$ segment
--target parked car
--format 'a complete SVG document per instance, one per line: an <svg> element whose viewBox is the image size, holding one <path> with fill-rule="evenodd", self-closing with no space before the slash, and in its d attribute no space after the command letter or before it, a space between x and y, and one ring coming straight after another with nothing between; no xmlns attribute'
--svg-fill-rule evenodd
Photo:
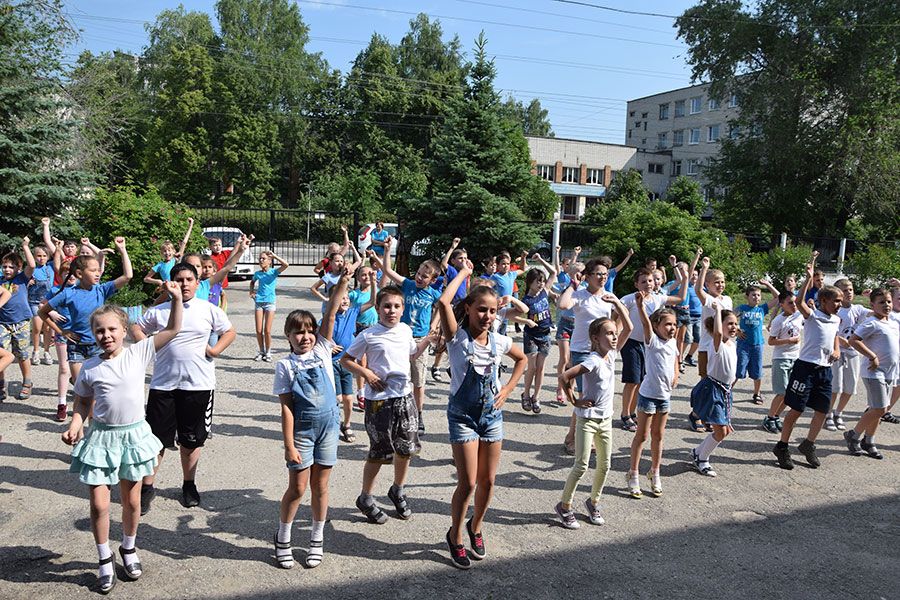
<svg viewBox="0 0 900 600"><path fill-rule="evenodd" d="M359 232L357 240L357 247L360 254L364 254L366 250L370 248L372 240L370 235L375 229L375 223L369 223L362 227ZM398 244L396 243L398 232L398 225L395 223L383 223L383 227L395 241L391 248L391 257L395 258L397 254Z"/></svg>
<svg viewBox="0 0 900 600"><path fill-rule="evenodd" d="M208 239L214 237L221 239L222 243L222 250L232 251L238 240L244 234L240 229L232 227L209 227L203 229L202 234ZM237 264L228 276L234 280L252 277L257 264L249 247L243 252ZM210 252L208 249L203 252L208 255Z"/></svg>

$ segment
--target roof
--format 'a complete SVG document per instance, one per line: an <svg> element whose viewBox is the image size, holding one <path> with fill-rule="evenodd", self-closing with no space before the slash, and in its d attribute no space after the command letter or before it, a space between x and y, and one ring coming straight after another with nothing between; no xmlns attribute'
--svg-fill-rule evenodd
<svg viewBox="0 0 900 600"><path fill-rule="evenodd" d="M663 95L683 90L688 90L694 88L702 87L710 85L709 81L704 83L696 84L695 85L672 89L638 98L626 101L629 103L648 99L657 96Z"/></svg>

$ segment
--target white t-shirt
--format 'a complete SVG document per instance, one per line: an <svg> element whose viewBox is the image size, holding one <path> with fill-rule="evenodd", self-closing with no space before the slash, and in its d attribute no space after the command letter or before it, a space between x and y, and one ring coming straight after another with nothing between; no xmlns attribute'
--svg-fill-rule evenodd
<svg viewBox="0 0 900 600"><path fill-rule="evenodd" d="M614 309L614 305L601 299L606 292L601 289L596 295L591 293L587 288L582 288L572 293L574 320L574 327L570 342L571 351L588 353L591 349L589 330L590 324L596 319L604 317L610 318Z"/></svg>
<svg viewBox="0 0 900 600"><path fill-rule="evenodd" d="M365 355L368 359L368 366L385 384L385 390L378 392L366 384L364 390L365 398L375 400L403 397L411 393L411 372L410 357L416 353L416 345L409 325L401 323L389 328L379 322L359 333L345 353L358 361Z"/></svg>
<svg viewBox="0 0 900 600"><path fill-rule="evenodd" d="M866 358L866 364L862 366L860 374L863 378L874 379L895 385L900 377L900 322L889 319L882 320L875 317L870 317L856 327L854 334L862 339L866 346L876 354L879 364L878 368L874 370L869 369L869 362Z"/></svg>
<svg viewBox="0 0 900 600"><path fill-rule="evenodd" d="M841 306L838 310L837 315L840 319L839 331L838 335L848 340L858 326L870 313L869 309L857 304L852 304L848 307ZM859 354L852 346L840 348L842 354L848 357L853 357Z"/></svg>
<svg viewBox="0 0 900 600"><path fill-rule="evenodd" d="M593 419L604 419L612 416L615 385L614 379L615 361L618 354L611 350L605 358L593 351L581 364L589 371L582 375L582 383L583 387L582 398L592 400L594 404L591 408L575 408L574 412L578 417Z"/></svg>
<svg viewBox="0 0 900 600"><path fill-rule="evenodd" d="M671 398L672 390L675 374L676 357L678 353L677 342L675 338L665 341L656 334L652 332L650 342L645 344L645 363L646 373L639 389L639 394L647 398L659 400L667 400Z"/></svg>
<svg viewBox="0 0 900 600"><path fill-rule="evenodd" d="M451 374L450 393L455 394L463 382L468 367L467 350L469 337L464 329L460 327L453 338L447 344L447 348ZM474 346L473 364L477 373L482 374L488 374L494 364L499 365L503 356L511 349L513 343L511 337L493 333L496 347L496 355L492 361L490 357L490 344L482 345L476 342ZM499 387L499 381L495 379L495 384Z"/></svg>
<svg viewBox="0 0 900 600"><path fill-rule="evenodd" d="M295 370L304 370L322 366L334 389L335 385L334 378L334 370L332 364L332 354L333 342L317 334L317 340L311 351L300 355L292 353L281 359L276 364L273 386L273 394L278 395L292 392L292 386Z"/></svg>
<svg viewBox="0 0 900 600"><path fill-rule="evenodd" d="M787 315L783 312L776 316L772 321L769 328L769 336L780 340L799 337L803 326L803 316L799 311L795 311L792 315ZM798 359L800 348L800 341L794 344L773 346L772 359Z"/></svg>
<svg viewBox="0 0 900 600"><path fill-rule="evenodd" d="M491 329L496 333L499 329L502 323L506 321L508 313L513 312L518 313L518 310L513 306L508 304L508 305L501 307L497 312L494 320L491 325Z"/></svg>
<svg viewBox="0 0 900 600"><path fill-rule="evenodd" d="M206 356L209 338L212 332L222 335L231 329L232 325L224 311L207 301L195 297L184 304L182 327L173 340L159 350L150 383L150 388L158 390L173 390L177 389L190 391L211 390L215 389L215 367L213 359ZM137 324L145 334L151 335L165 328L168 322L171 306L170 301L149 309L138 319Z"/></svg>
<svg viewBox="0 0 900 600"><path fill-rule="evenodd" d="M800 360L822 366L831 366L830 356L834 348L834 341L841 319L836 315L827 315L816 308L809 317L805 319L804 323L801 348L799 356Z"/></svg>
<svg viewBox="0 0 900 600"><path fill-rule="evenodd" d="M718 297L714 297L707 293L702 309L700 325L700 337L698 351L707 352L711 354L713 350L712 334L706 329L705 324L707 318L715 315L715 310L712 306L712 302L717 302L721 306L722 310L733 310L732 298L724 294Z"/></svg>
<svg viewBox="0 0 900 600"><path fill-rule="evenodd" d="M737 367L737 351L735 341L731 339L728 343L720 342L718 352L715 351L714 344L711 345L708 356L707 371L708 376L723 384L730 386L736 379Z"/></svg>
<svg viewBox="0 0 900 600"><path fill-rule="evenodd" d="M93 356L84 362L73 389L75 395L94 398L93 419L107 425L129 425L141 421L145 418L144 405L145 400L144 381L147 368L156 355L154 340L147 338L124 349L118 356L108 359Z"/></svg>
<svg viewBox="0 0 900 600"><path fill-rule="evenodd" d="M639 315L637 304L635 300L635 296L638 292L624 296L621 300L622 304L628 309L633 328L628 338L644 344L644 334L643 325ZM662 294L651 294L644 299L644 309L648 317L666 304L667 296Z"/></svg>

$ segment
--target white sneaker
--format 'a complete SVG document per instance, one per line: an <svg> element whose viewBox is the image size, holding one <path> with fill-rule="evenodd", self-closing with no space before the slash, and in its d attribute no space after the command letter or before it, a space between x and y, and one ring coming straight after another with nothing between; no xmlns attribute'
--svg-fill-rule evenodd
<svg viewBox="0 0 900 600"><path fill-rule="evenodd" d="M270 352L266 352L262 357L262 360L266 362L272 362L273 358Z"/></svg>
<svg viewBox="0 0 900 600"><path fill-rule="evenodd" d="M41 362L45 365L52 365L54 364L54 360L50 353L45 352Z"/></svg>
<svg viewBox="0 0 900 600"><path fill-rule="evenodd" d="M258 352L254 357L252 360L255 362L259 362L263 360L264 356L264 352Z"/></svg>
<svg viewBox="0 0 900 600"><path fill-rule="evenodd" d="M837 429L832 413L828 413L825 422L824 426L826 430L831 431L837 431Z"/></svg>
<svg viewBox="0 0 900 600"><path fill-rule="evenodd" d="M32 354L31 359L30 358L31 365L35 366L40 365L40 359L39 354L36 353Z"/></svg>

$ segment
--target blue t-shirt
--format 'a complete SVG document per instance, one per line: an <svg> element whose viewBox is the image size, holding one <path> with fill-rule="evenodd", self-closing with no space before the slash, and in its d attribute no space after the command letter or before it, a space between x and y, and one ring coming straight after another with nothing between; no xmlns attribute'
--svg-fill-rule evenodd
<svg viewBox="0 0 900 600"><path fill-rule="evenodd" d="M156 272L159 276L162 281L170 281L171 279L170 273L175 264L177 259L173 258L168 261L156 263L152 268L152 271Z"/></svg>
<svg viewBox="0 0 900 600"><path fill-rule="evenodd" d="M744 340L739 339L737 343L748 345L764 345L763 329L765 316L768 314L769 310L768 304L762 304L755 306L743 304L737 307L737 313L739 317L739 326L746 336Z"/></svg>
<svg viewBox="0 0 900 600"><path fill-rule="evenodd" d="M693 318L700 318L702 315L702 310L703 306L696 293L695 287L692 284L688 289L688 301L690 316Z"/></svg>
<svg viewBox="0 0 900 600"><path fill-rule="evenodd" d="M454 304L465 299L468 293L468 280L462 282L462 284L457 291L454 297L453 302ZM456 278L459 273L458 269L451 265L448 264L446 281L448 285L452 280Z"/></svg>
<svg viewBox="0 0 900 600"><path fill-rule="evenodd" d="M662 291L664 294L667 289L668 291L667 295L678 296L681 291L681 286L677 285L675 280L672 280L664 285ZM684 300L677 306L684 307L690 307L690 291L688 291ZM689 290L693 288L693 286L689 286Z"/></svg>
<svg viewBox="0 0 900 600"><path fill-rule="evenodd" d="M33 282L28 287L28 299L31 304L38 304L45 299L47 293L53 285L54 277L55 273L52 265L49 263L39 267L35 267L32 277Z"/></svg>
<svg viewBox="0 0 900 600"><path fill-rule="evenodd" d="M202 300L209 300L211 289L211 284L209 279L204 279L199 281L197 289L195 293L195 297Z"/></svg>
<svg viewBox="0 0 900 600"><path fill-rule="evenodd" d="M258 303L274 303L276 300L275 290L277 277L279 276L279 271L274 268L270 268L264 271L259 271L255 272L252 279L256 284L256 292L255 301Z"/></svg>
<svg viewBox="0 0 900 600"><path fill-rule="evenodd" d="M335 314L335 319L332 336L333 343L342 347L343 349L340 353L332 355L332 360L337 360L341 358L353 342L357 320L359 316L359 307L351 304L344 312Z"/></svg>
<svg viewBox="0 0 900 600"><path fill-rule="evenodd" d="M414 337L418 338L426 336L430 329L433 304L441 297L441 292L431 287L418 288L414 280L406 278L401 287L404 297L404 310L401 321L411 327Z"/></svg>
<svg viewBox="0 0 900 600"><path fill-rule="evenodd" d="M514 286L519 271L509 271L505 274L495 273L489 277L496 282L495 287L498 296L503 296L512 295Z"/></svg>
<svg viewBox="0 0 900 600"><path fill-rule="evenodd" d="M53 285L47 293L45 299L48 301L60 293L64 289L62 285ZM65 318L66 322L68 322L70 318L69 310L65 307L60 307L57 311L61 316ZM74 283L67 286L68 287L75 287L77 284Z"/></svg>
<svg viewBox="0 0 900 600"><path fill-rule="evenodd" d="M556 280L556 285L562 289L571 284L571 277L565 271L558 273Z"/></svg>
<svg viewBox="0 0 900 600"><path fill-rule="evenodd" d="M370 235L373 242L374 241L385 242L389 236L389 232L383 228L382 231L373 230ZM385 247L378 245L372 244L371 247L375 254L379 256L383 256Z"/></svg>
<svg viewBox="0 0 900 600"><path fill-rule="evenodd" d="M606 281L604 285L604 290L607 292L613 292L614 282L618 274L616 268L609 268L608 271L608 276Z"/></svg>
<svg viewBox="0 0 900 600"><path fill-rule="evenodd" d="M370 286L369 291L364 291L357 289L351 290L348 295L352 306L359 310L361 306L369 302L371 296L374 292L374 286ZM367 327L373 325L378 321L377 312L374 306L358 315L356 322L360 325Z"/></svg>
<svg viewBox="0 0 900 600"><path fill-rule="evenodd" d="M525 329L530 335L541 336L549 334L551 329L552 321L550 310L549 298L546 290L541 290L536 296L526 295L521 301L529 308L527 318L537 323L537 327L530 327L526 326Z"/></svg>
<svg viewBox="0 0 900 600"><path fill-rule="evenodd" d="M9 325L30 321L32 317L32 313L29 305L28 292L28 285L29 279L23 272L19 272L10 279L3 279L0 284L10 292L11 296L9 300L0 310L0 324Z"/></svg>
<svg viewBox="0 0 900 600"><path fill-rule="evenodd" d="M104 304L106 300L116 292L115 281L110 281L105 283L95 285L90 289L85 289L79 286L67 287L49 301L50 306L59 312L61 308L66 308L69 312L70 319L66 328L80 338L79 343L87 345L96 343L90 327L90 316L92 312Z"/></svg>

